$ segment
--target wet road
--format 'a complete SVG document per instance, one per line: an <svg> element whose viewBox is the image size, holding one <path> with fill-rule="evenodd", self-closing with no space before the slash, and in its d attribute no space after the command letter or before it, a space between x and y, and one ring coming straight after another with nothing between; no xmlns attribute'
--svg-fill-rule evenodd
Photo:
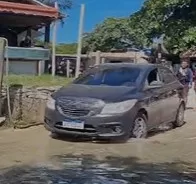
<svg viewBox="0 0 196 184"><path fill-rule="evenodd" d="M130 183L139 184L196 184L196 174L195 170L190 167L183 168L182 163L152 164L147 164L141 163L135 158L125 158L125 159L113 157L108 157L101 161L89 156L78 157L74 157L67 155L63 156L54 156L49 163L40 163L36 165L32 166L20 166L10 169L2 171L0 177L0 183L3 184L47 184L129 184Z"/></svg>
<svg viewBox="0 0 196 184"><path fill-rule="evenodd" d="M183 127L158 133L151 135L147 140L132 140L123 144L118 144L112 143L108 144L87 142L73 142L66 139L60 140L52 139L47 131L42 126L32 128L25 130L2 130L0 136L0 184L89 184L126 184L130 183L141 184L173 184L196 184L196 128L195 117L196 112L189 108L186 114L186 123Z"/></svg>

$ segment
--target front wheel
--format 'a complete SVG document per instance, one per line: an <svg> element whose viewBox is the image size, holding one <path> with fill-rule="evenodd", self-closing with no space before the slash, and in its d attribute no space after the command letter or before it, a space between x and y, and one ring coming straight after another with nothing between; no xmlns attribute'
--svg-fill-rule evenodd
<svg viewBox="0 0 196 184"><path fill-rule="evenodd" d="M180 127L184 125L184 119L185 109L185 105L183 104L182 103L179 107L176 117L176 119L174 123L172 124L176 127Z"/></svg>
<svg viewBox="0 0 196 184"><path fill-rule="evenodd" d="M132 130L131 131L131 138L137 138L135 139L146 138L147 136L147 117L142 113L138 113L134 121Z"/></svg>

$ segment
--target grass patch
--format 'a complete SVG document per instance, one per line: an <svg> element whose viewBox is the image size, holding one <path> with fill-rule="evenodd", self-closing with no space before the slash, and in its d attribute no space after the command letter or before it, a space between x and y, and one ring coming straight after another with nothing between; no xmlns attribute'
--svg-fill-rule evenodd
<svg viewBox="0 0 196 184"><path fill-rule="evenodd" d="M59 86L64 86L70 83L73 79L71 78L60 77L58 76L53 77L50 75L32 76L34 75L9 75L8 78L9 85L15 85L17 84L22 85L28 87L42 87ZM4 77L4 85L6 82L6 77Z"/></svg>

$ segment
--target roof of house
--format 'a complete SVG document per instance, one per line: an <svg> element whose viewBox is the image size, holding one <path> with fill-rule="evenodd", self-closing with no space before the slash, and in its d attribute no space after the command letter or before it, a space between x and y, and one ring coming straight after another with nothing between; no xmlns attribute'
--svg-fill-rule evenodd
<svg viewBox="0 0 196 184"><path fill-rule="evenodd" d="M59 13L57 9L52 7L47 6L41 3L36 0L28 0L29 2L29 4L19 3L4 1L0 1L0 13L5 13L21 15L26 15L37 16L46 17L54 19L56 19L59 17Z"/></svg>

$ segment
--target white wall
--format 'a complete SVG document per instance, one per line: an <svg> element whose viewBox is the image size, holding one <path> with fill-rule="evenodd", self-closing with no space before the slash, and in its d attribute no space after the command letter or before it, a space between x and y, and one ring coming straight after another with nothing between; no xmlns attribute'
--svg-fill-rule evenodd
<svg viewBox="0 0 196 184"><path fill-rule="evenodd" d="M9 73L12 74L25 74L36 75L37 73L37 61L9 61ZM5 70L5 64L4 66L4 72Z"/></svg>

